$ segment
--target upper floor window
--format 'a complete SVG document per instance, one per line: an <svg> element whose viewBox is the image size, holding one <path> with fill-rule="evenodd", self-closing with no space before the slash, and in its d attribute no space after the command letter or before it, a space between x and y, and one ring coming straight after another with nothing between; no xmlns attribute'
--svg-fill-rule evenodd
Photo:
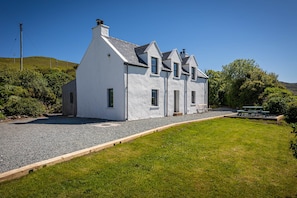
<svg viewBox="0 0 297 198"><path fill-rule="evenodd" d="M154 74L158 74L158 59L154 57L151 57L151 72Z"/></svg>
<svg viewBox="0 0 297 198"><path fill-rule="evenodd" d="M113 93L113 89L108 89L108 107L114 107L114 100Z"/></svg>
<svg viewBox="0 0 297 198"><path fill-rule="evenodd" d="M179 68L178 65L179 67L178 63L174 63L174 77L178 77L179 75Z"/></svg>
<svg viewBox="0 0 297 198"><path fill-rule="evenodd" d="M195 67L191 67L191 79L194 80L196 79L196 72Z"/></svg>

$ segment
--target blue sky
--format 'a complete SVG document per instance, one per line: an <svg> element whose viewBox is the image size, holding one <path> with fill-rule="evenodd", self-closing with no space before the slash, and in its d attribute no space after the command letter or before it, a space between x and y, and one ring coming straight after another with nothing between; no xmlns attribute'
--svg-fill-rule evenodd
<svg viewBox="0 0 297 198"><path fill-rule="evenodd" d="M279 75L279 80L289 82L297 82L297 0L291 0L162 0L152 0L148 1L130 0L121 1L117 0L102 1L98 0L7 0L1 0L0 13L0 57L19 57L19 23L23 22L23 56L45 56L79 63L85 52L91 40L92 33L91 28L95 26L97 17L105 21L103 22L110 27L110 36L141 45L147 44L152 41L156 41L161 51L165 52L174 49L181 51L184 47L188 53L195 55L200 69L204 71L209 69L221 71L223 65L227 65L236 59L254 59L264 71L275 73Z"/></svg>

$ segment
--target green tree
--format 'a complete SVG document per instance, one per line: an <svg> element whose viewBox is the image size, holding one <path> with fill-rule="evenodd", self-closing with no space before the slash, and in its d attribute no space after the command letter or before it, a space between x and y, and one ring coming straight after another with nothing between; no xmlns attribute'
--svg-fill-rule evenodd
<svg viewBox="0 0 297 198"><path fill-rule="evenodd" d="M73 77L64 72L56 70L53 70L49 73L44 75L48 82L48 86L51 87L51 88L53 92L56 96L57 98L61 98L62 96L62 86L67 83L74 79Z"/></svg>
<svg viewBox="0 0 297 198"><path fill-rule="evenodd" d="M254 60L248 59L238 59L227 65L223 66L222 75L225 85L226 105L239 108L244 105L251 105L260 104L262 101L260 97L266 87L272 87L277 85L278 83L277 79L277 75L272 73L268 74L262 70L259 66Z"/></svg>
<svg viewBox="0 0 297 198"><path fill-rule="evenodd" d="M19 84L16 84L23 87L28 90L29 94L32 98L36 98L42 101L44 104L49 105L54 104L56 100L56 96L55 95L52 91L50 87L48 87L48 83L41 73L34 71L32 71L26 70L19 73Z"/></svg>
<svg viewBox="0 0 297 198"><path fill-rule="evenodd" d="M221 73L220 71L209 70L205 72L209 77L208 83L209 85L209 101L210 105L219 106L221 106L224 102L224 95L225 91L224 88L224 84L222 80Z"/></svg>

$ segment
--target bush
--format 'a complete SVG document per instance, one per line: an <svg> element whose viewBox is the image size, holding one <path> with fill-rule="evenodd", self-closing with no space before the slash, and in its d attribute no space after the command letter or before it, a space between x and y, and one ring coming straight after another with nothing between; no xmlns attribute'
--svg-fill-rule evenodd
<svg viewBox="0 0 297 198"><path fill-rule="evenodd" d="M4 107L4 112L7 116L20 115L34 116L35 117L43 114L44 112L45 114L45 108L43 104L39 101L37 99L31 98L23 98L16 96L11 96L8 100Z"/></svg>
<svg viewBox="0 0 297 198"><path fill-rule="evenodd" d="M287 121L291 123L297 122L297 101L294 102L289 105L289 106L286 117Z"/></svg>
<svg viewBox="0 0 297 198"><path fill-rule="evenodd" d="M288 109L288 103L287 98L285 98L277 96L278 97L273 97L268 99L264 104L264 109L270 111L271 114L279 115L284 114L286 114Z"/></svg>
<svg viewBox="0 0 297 198"><path fill-rule="evenodd" d="M5 119L5 115L0 111L0 120L1 120Z"/></svg>

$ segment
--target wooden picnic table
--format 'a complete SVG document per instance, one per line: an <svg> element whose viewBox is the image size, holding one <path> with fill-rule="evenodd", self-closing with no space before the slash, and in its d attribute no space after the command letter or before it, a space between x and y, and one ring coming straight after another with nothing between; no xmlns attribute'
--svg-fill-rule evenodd
<svg viewBox="0 0 297 198"><path fill-rule="evenodd" d="M251 116L264 115L266 117L271 112L267 111L264 111L262 106L243 106L241 110L237 110L237 115L240 116L244 116L242 115L247 114Z"/></svg>

